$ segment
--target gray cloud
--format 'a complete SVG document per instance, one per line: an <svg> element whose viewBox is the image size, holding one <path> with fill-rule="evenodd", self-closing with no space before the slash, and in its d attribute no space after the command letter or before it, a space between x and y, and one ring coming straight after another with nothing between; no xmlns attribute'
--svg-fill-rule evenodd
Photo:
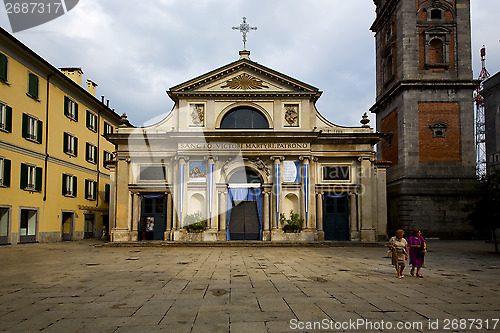
<svg viewBox="0 0 500 333"><path fill-rule="evenodd" d="M317 104L319 111L333 122L342 125L358 125L362 114L367 111L375 99L374 37L369 28L375 16L373 1L313 0L309 1L287 0L198 0L194 1L166 0L133 1L129 0L94 0L80 2L72 11L60 18L41 26L14 35L56 67L76 66L82 67L86 76L99 84L98 94L106 96L118 113L126 112L131 122L140 125L169 112L174 104L164 92L173 86L238 59L238 52L242 47L241 34L230 28L239 24L245 15L252 26L258 26L258 30L249 33L247 47L251 52L252 60L317 87L325 93ZM472 0L473 53L475 77L480 72L479 49L485 43L488 48L488 68L492 74L499 70L500 46L495 13L500 12L500 2L496 0ZM6 15L3 11L0 16L0 24L10 30Z"/></svg>

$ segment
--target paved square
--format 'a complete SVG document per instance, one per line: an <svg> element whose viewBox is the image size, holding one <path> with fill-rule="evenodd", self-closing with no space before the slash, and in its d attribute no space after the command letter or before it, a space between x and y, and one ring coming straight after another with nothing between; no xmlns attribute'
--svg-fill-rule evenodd
<svg viewBox="0 0 500 333"><path fill-rule="evenodd" d="M403 332L467 332L500 331L500 323L493 327L500 318L500 257L492 253L494 245L476 241L430 241L422 279L408 276L399 281L383 247L95 247L91 241L51 244L32 244L0 247L0 330L12 332L138 332L300 332L343 331L360 332L395 332L397 324L410 325ZM315 322L324 326L306 329ZM355 327L351 325L362 322L366 324Z"/></svg>

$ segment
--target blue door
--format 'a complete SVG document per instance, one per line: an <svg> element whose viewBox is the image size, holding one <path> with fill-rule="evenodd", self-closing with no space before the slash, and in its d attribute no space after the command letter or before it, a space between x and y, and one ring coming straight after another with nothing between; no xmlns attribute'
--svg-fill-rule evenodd
<svg viewBox="0 0 500 333"><path fill-rule="evenodd" d="M339 197L330 195L325 195L323 201L323 227L325 235L325 240L329 240L344 241L349 240L349 225L348 204L346 196Z"/></svg>

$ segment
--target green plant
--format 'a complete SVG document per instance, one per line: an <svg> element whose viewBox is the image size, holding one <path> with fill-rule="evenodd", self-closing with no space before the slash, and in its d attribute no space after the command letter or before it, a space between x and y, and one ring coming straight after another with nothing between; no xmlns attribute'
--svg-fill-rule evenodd
<svg viewBox="0 0 500 333"><path fill-rule="evenodd" d="M289 217L287 219L283 213L280 214L280 222L282 226L283 231L287 233L296 233L301 231L302 229L302 225L305 219L299 218L299 214L295 213L291 209Z"/></svg>
<svg viewBox="0 0 500 333"><path fill-rule="evenodd" d="M187 230L189 232L202 232L206 229L207 225L207 221L203 217L200 211L198 211L198 212L186 215L185 219L184 217L184 222L185 226L183 228Z"/></svg>

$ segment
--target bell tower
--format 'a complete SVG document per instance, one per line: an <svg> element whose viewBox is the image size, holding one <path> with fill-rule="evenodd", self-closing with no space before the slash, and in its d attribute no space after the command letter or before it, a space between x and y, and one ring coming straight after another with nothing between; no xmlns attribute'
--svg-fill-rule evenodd
<svg viewBox="0 0 500 333"><path fill-rule="evenodd" d="M387 173L388 217L389 234L400 227L409 232L414 227L420 228L427 235L446 237L464 237L472 231L466 220L465 206L470 200L467 194L475 180L474 118L473 91L478 84L473 79L471 57L470 0L374 0L377 15L371 29L375 33L376 47L376 102L370 110L376 115L377 129L386 135L378 149L379 158L393 162Z"/></svg>

